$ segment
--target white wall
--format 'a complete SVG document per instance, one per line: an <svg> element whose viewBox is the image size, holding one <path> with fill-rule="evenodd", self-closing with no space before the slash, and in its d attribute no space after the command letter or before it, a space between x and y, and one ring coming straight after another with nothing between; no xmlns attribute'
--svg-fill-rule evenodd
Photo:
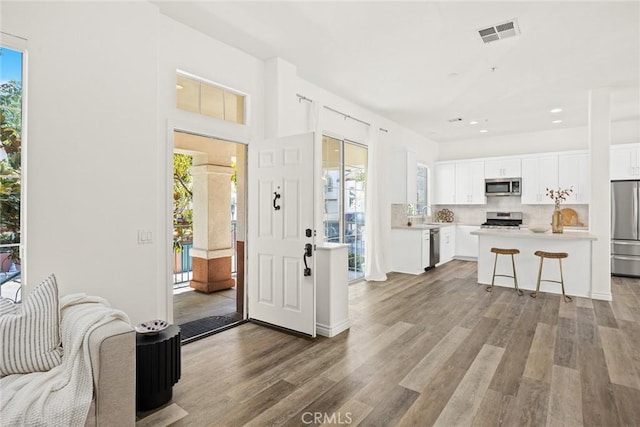
<svg viewBox="0 0 640 427"><path fill-rule="evenodd" d="M439 161L498 156L528 154L559 151L582 150L588 149L588 127L580 127L555 130L496 136L487 136L457 141L439 143ZM632 143L640 141L640 121L636 119L616 122L611 123L611 144L617 144Z"/></svg>
<svg viewBox="0 0 640 427"><path fill-rule="evenodd" d="M61 295L76 292L105 296L114 306L127 312L134 323L151 318L172 318L169 286L171 234L170 173L173 129L185 130L237 142L249 143L262 141L265 127L265 88L272 90L271 81L265 83L265 63L159 14L155 5L141 2L115 3L2 2L2 30L27 39L29 99L27 195L27 253L29 280L25 285L27 291L52 271L59 277ZM388 152L398 146L411 146L423 163L433 163L437 155L437 144L297 77L284 79L279 117L280 133L308 131L309 103L299 103L295 91L390 131L379 134L378 173L380 178L389 175ZM175 74L178 69L249 94L246 127L196 115L175 109ZM365 126L326 111L326 132L367 144ZM383 230L389 229L389 189L382 184L379 196ZM153 244L137 244L138 229L153 232Z"/></svg>
<svg viewBox="0 0 640 427"><path fill-rule="evenodd" d="M157 153L157 14L155 6L145 3L64 3L6 2L2 3L2 31L27 39L28 59L28 167L26 179L28 186L26 220L28 234L26 243L28 276L27 291L53 271L58 277L61 294L83 292L105 296L115 307L125 310L135 322L154 317L158 314L155 302L158 285L156 243L141 245L136 242L138 229L151 230L157 238Z"/></svg>
<svg viewBox="0 0 640 427"><path fill-rule="evenodd" d="M297 98L298 93L312 100L370 124L377 133L375 139L376 167L368 172L377 174L379 191L377 192L378 204L379 226L382 232L382 246L386 270L390 271L391 181L387 177L396 172L391 169L391 151L399 149L408 149L416 152L418 161L424 164L433 165L437 159L438 147L436 143L337 95L325 90L298 76L296 66L280 59L267 60L265 81L269 97L266 102L273 114L267 114L267 136L281 136L312 131L313 107L311 103ZM322 133L351 140L372 147L369 135L369 126L322 108L320 120ZM322 229L322 218L316 220L316 229ZM323 195L319 191L316 196L320 201ZM382 127L389 132L379 131Z"/></svg>
<svg viewBox="0 0 640 427"><path fill-rule="evenodd" d="M171 296L172 283L170 279L172 250L172 180L171 175L173 143L172 139L173 129L178 129L239 143L259 142L263 139L264 127L264 62L211 38L164 15L158 15L158 50L159 54L158 63L159 118L158 123L158 167L160 171L158 198L161 202L157 213L160 226L160 236L157 255L160 267L160 279L157 283L164 283L164 288L160 289L157 304L161 318L173 319L173 308ZM246 125L240 125L176 109L176 70L189 73L201 78L247 94ZM238 238L244 235L243 223L239 222Z"/></svg>

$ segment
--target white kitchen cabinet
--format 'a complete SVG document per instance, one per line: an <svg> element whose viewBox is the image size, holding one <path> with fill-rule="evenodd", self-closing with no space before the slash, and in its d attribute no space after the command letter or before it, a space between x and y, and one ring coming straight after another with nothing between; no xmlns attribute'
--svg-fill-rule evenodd
<svg viewBox="0 0 640 427"><path fill-rule="evenodd" d="M545 155L543 156L535 156L527 157L522 159L522 191L521 204L554 204L553 200L546 195L546 189L558 189L558 155Z"/></svg>
<svg viewBox="0 0 640 427"><path fill-rule="evenodd" d="M456 162L455 167L455 200L456 204L486 204L484 185L484 161L468 161L466 162Z"/></svg>
<svg viewBox="0 0 640 427"><path fill-rule="evenodd" d="M517 178L521 177L521 158L502 158L500 159L485 160L484 165L484 174L486 179L501 178Z"/></svg>
<svg viewBox="0 0 640 427"><path fill-rule="evenodd" d="M443 264L453 259L455 255L456 241L455 242L456 231L456 227L453 225L449 225L445 226L440 226L440 261L439 265Z"/></svg>
<svg viewBox="0 0 640 427"><path fill-rule="evenodd" d="M455 255L457 258L468 259L477 259L478 255L478 236L469 234L473 231L480 230L480 226L473 226L457 225L455 232Z"/></svg>
<svg viewBox="0 0 640 427"><path fill-rule="evenodd" d="M560 154L558 158L558 187L563 189L572 187L573 191L565 202L568 204L588 204L590 200L590 170L589 157L588 153L579 153L575 154Z"/></svg>
<svg viewBox="0 0 640 427"><path fill-rule="evenodd" d="M439 204L444 205L456 203L456 167L455 163L439 163L436 165L435 182L435 199L434 204Z"/></svg>
<svg viewBox="0 0 640 427"><path fill-rule="evenodd" d="M392 199L391 203L396 204L406 204L410 203L415 206L417 202L417 160L416 153L406 150L392 152L392 169L391 178L392 192Z"/></svg>
<svg viewBox="0 0 640 427"><path fill-rule="evenodd" d="M430 233L428 229L416 228L407 227L409 228L395 228L391 230L392 258L392 271L410 274L419 274L423 273L425 268L429 266L429 253Z"/></svg>
<svg viewBox="0 0 640 427"><path fill-rule="evenodd" d="M627 180L631 179L636 180L640 179L640 144L626 144L622 145L612 145L610 151L610 180Z"/></svg>

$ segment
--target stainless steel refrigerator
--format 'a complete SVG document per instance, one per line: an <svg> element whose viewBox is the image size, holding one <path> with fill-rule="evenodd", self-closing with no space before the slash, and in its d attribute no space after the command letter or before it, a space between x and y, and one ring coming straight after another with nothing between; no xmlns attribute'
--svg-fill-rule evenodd
<svg viewBox="0 0 640 427"><path fill-rule="evenodd" d="M640 181L612 181L612 203L611 207L612 221L612 247L611 270L613 275L640 277L640 216L639 212L640 206Z"/></svg>

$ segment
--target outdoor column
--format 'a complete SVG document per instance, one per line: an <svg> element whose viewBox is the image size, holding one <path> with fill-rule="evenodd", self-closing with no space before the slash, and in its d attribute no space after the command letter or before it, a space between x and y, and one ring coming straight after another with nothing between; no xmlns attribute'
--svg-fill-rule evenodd
<svg viewBox="0 0 640 427"><path fill-rule="evenodd" d="M231 177L233 173L233 167L206 164L191 167L191 172L193 179L193 247L190 251L193 263L193 278L189 285L196 290L208 293L233 287L235 283L232 277L231 261L233 253L231 242Z"/></svg>

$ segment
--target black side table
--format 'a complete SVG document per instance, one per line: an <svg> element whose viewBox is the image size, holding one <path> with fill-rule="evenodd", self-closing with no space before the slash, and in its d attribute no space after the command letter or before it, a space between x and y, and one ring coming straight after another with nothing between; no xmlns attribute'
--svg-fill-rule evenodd
<svg viewBox="0 0 640 427"><path fill-rule="evenodd" d="M144 411L156 408L168 402L172 397L172 386L180 380L181 370L181 348L180 327L172 325L155 335L137 334L136 343L136 360L137 364L136 385L136 403L137 411Z"/></svg>

